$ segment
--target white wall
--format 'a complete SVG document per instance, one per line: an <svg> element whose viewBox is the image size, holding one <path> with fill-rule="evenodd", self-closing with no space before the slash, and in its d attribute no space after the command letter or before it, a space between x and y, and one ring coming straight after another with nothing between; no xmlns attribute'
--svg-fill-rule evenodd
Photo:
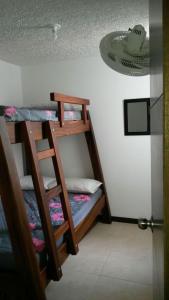
<svg viewBox="0 0 169 300"><path fill-rule="evenodd" d="M18 66L13 65L5 62L4 61L0 61L0 105L22 105L22 91L21 72L21 68ZM17 144L18 145L12 145L13 150L16 161L19 176L22 176L23 172L23 160L22 155L21 146Z"/></svg>
<svg viewBox="0 0 169 300"><path fill-rule="evenodd" d="M130 77L119 74L106 66L102 61L100 57L55 63L46 64L39 66L32 66L22 68L23 95L24 103L48 103L49 93L53 91L64 92L62 93L91 99L91 105L90 109L105 178L111 207L112 215L123 217L131 217L136 218L142 216L150 217L151 213L151 200L150 163L150 136L134 136L130 137L124 136L123 129L123 108L122 103L123 99L134 98L149 97L149 77ZM69 141L65 141L67 146L61 149L67 157L65 167L65 174L69 177L72 170L73 176L83 175L83 171L80 171L79 167L75 167L76 163L76 158L80 162L81 167L85 166L85 172L91 175L89 168L84 159L81 160L78 151L83 151L83 156L85 151L82 143L79 149L75 151L75 146L77 139L75 138L71 147Z"/></svg>

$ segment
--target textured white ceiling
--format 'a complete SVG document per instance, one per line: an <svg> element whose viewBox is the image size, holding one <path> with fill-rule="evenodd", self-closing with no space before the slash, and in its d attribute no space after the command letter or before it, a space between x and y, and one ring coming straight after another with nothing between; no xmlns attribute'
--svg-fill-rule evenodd
<svg viewBox="0 0 169 300"><path fill-rule="evenodd" d="M59 0L0 0L0 59L8 61L16 64L23 65L39 63L92 56L99 54L99 44L102 37L109 32L117 30L126 30L136 24L142 24L148 29L148 0ZM51 23L60 23L62 27L58 34L58 39L54 42L52 30L47 29L31 29L31 27L42 26Z"/></svg>

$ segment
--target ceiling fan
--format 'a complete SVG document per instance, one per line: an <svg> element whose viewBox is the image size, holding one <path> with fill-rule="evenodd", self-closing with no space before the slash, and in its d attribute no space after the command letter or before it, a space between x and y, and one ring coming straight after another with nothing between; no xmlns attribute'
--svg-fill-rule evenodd
<svg viewBox="0 0 169 300"><path fill-rule="evenodd" d="M103 37L100 43L100 51L102 58L107 65L111 68L120 73L131 76L143 76L149 74L149 64L150 60L149 53L149 40L146 36L145 28L141 25L137 25L132 29L127 30L129 31L117 31L110 33Z"/></svg>

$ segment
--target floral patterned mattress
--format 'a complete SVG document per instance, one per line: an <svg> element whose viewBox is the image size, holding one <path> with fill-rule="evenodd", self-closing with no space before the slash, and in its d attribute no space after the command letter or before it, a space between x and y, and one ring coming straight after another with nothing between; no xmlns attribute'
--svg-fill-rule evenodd
<svg viewBox="0 0 169 300"><path fill-rule="evenodd" d="M44 255L45 245L43 232L35 195L34 191L24 191L24 199L28 218L29 226L32 236L32 242L36 252L38 260L40 260L40 264ZM69 198L71 206L73 221L75 227L86 217L96 203L100 197L102 193L101 189L99 189L93 194L77 194L69 193ZM10 240L8 233L7 226L1 202L0 203L0 270L8 270L14 268L14 258L12 254L12 248ZM49 208L51 219L52 225L54 229L56 228L64 222L64 218L59 197L54 197L49 202ZM57 247L61 244L63 240L63 236L61 239L57 241Z"/></svg>
<svg viewBox="0 0 169 300"><path fill-rule="evenodd" d="M6 120L10 122L16 121L22 121L26 120L35 121L43 121L47 120L58 121L58 117L57 106L46 106L30 108L23 107L19 108L14 106L0 106L0 116L4 116ZM64 119L67 120L81 120L81 111L77 110L72 110L74 109L70 106L66 106L65 108L64 115Z"/></svg>

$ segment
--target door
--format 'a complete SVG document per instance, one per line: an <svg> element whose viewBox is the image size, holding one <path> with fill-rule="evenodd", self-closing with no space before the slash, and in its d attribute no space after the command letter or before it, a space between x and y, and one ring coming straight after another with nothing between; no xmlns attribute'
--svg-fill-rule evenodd
<svg viewBox="0 0 169 300"><path fill-rule="evenodd" d="M147 227L143 225L149 225L152 229L153 233L153 278L154 300L169 300L169 58L169 4L168 0L150 0L150 54L151 58L150 75L150 91L151 103L150 107L151 129L151 165L152 187L152 220L146 224L143 221L142 227Z"/></svg>
<svg viewBox="0 0 169 300"><path fill-rule="evenodd" d="M151 100L150 109L151 131L151 163L152 197L152 214L154 222L158 225L153 227L153 295L154 300L160 300L164 299L164 230L163 226L164 218L163 195L164 197L163 170L164 160L163 153L163 112L164 114L163 106L164 102L163 91L163 49L162 45L163 43L162 38L163 34L162 13L162 0L150 0L150 53L151 57L150 74L150 94Z"/></svg>

